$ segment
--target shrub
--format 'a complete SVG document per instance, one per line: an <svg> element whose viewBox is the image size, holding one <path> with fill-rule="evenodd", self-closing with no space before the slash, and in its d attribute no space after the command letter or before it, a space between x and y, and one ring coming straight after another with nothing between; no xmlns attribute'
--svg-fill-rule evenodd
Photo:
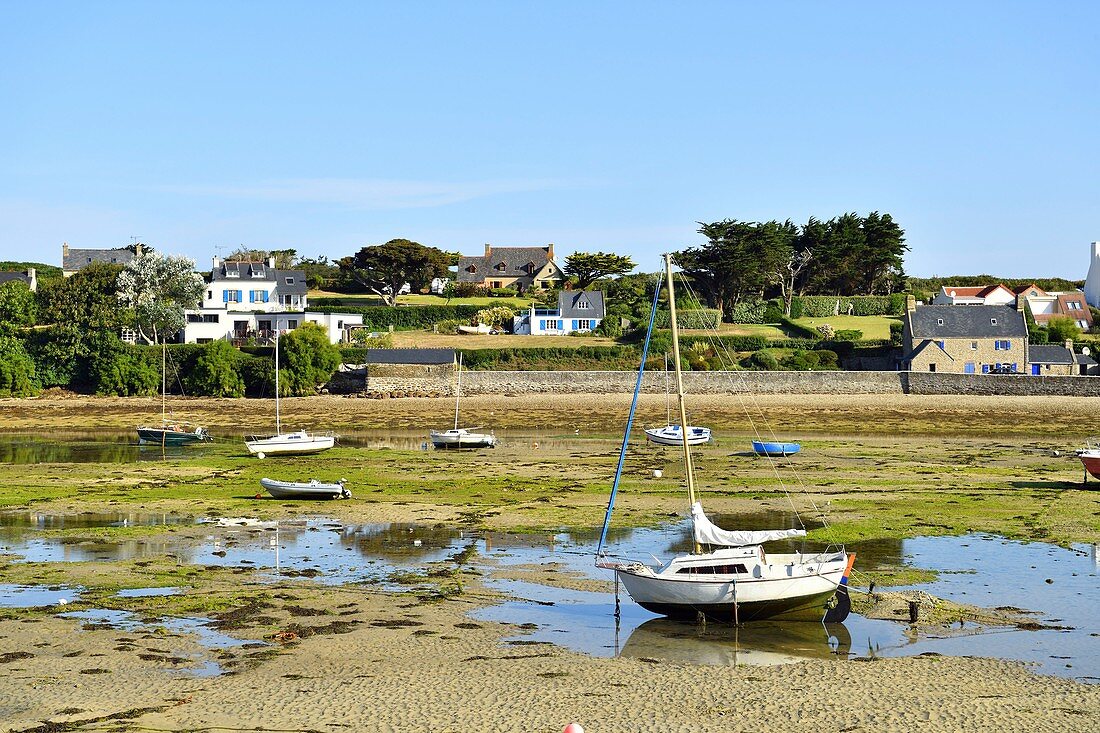
<svg viewBox="0 0 1100 733"><path fill-rule="evenodd" d="M153 349L125 344L111 332L100 332L92 338L88 354L89 364L88 374L90 385L96 394L121 396L154 395L159 391L161 380L159 359L153 359ZM155 349L158 357L160 349Z"/></svg>
<svg viewBox="0 0 1100 733"><path fill-rule="evenodd" d="M16 280L0 284L0 325L7 324L15 326L26 326L34 324L37 316L37 303L36 296L23 281Z"/></svg>
<svg viewBox="0 0 1100 733"><path fill-rule="evenodd" d="M1047 326L1050 342L1059 343L1078 338L1081 334L1081 330L1076 324L1073 319L1067 316L1056 316L1049 319Z"/></svg>
<svg viewBox="0 0 1100 733"><path fill-rule="evenodd" d="M837 315L847 315L851 310L851 315L859 316L882 315L900 315L904 313L906 300L904 292L888 296L805 296L797 297L792 300L792 318L806 317L821 318ZM798 304L798 316L794 312L794 303Z"/></svg>
<svg viewBox="0 0 1100 733"><path fill-rule="evenodd" d="M310 309L325 313L350 313L363 315L363 327L370 331L388 331L392 325L394 330L422 330L444 320L458 320L464 323L469 323L483 307L475 305L428 305L426 306L398 306L394 307L380 306L322 306Z"/></svg>
<svg viewBox="0 0 1100 733"><path fill-rule="evenodd" d="M837 353L831 350L822 349L811 352L817 355L818 361L822 369L839 369L839 359Z"/></svg>
<svg viewBox="0 0 1100 733"><path fill-rule="evenodd" d="M245 387L245 395L251 397L269 397L274 395L274 363L272 349L268 348L265 354L256 354L244 352L240 355L239 369L241 377Z"/></svg>
<svg viewBox="0 0 1100 733"><path fill-rule="evenodd" d="M618 338L622 336L623 332L621 318L614 316L610 316L603 319L594 332L599 335L611 338Z"/></svg>
<svg viewBox="0 0 1100 733"><path fill-rule="evenodd" d="M22 342L14 336L0 335L0 396L7 397L21 397L35 395L38 390L34 360L27 353Z"/></svg>
<svg viewBox="0 0 1100 733"><path fill-rule="evenodd" d="M861 341L864 333L860 330L854 329L837 329L833 338L840 341L848 341L852 342Z"/></svg>
<svg viewBox="0 0 1100 733"><path fill-rule="evenodd" d="M476 323L487 325L494 328L500 328L506 325L510 328L515 313L510 308L502 306L480 309L475 316Z"/></svg>
<svg viewBox="0 0 1100 733"><path fill-rule="evenodd" d="M520 296L517 290L510 288L493 288L488 291L491 297L503 297L512 298Z"/></svg>
<svg viewBox="0 0 1100 733"><path fill-rule="evenodd" d="M820 334L822 338L829 339L835 338L836 331L832 325L826 323L821 325L816 328L816 331Z"/></svg>
<svg viewBox="0 0 1100 733"><path fill-rule="evenodd" d="M776 324L781 323L784 317L784 304L777 299L767 301L762 322L770 324Z"/></svg>
<svg viewBox="0 0 1100 733"><path fill-rule="evenodd" d="M800 371L813 371L818 369L820 365L820 357L816 351L797 350L780 361L780 365L785 369Z"/></svg>
<svg viewBox="0 0 1100 733"><path fill-rule="evenodd" d="M774 354L769 349L762 349L750 355L746 360L745 366L752 369L759 370L773 371L779 368L778 362Z"/></svg>
<svg viewBox="0 0 1100 733"><path fill-rule="evenodd" d="M480 283L472 282L463 282L451 281L445 287L443 295L448 298L460 298L487 297L489 294L489 289Z"/></svg>
<svg viewBox="0 0 1100 733"><path fill-rule="evenodd" d="M743 324L761 324L766 322L765 316L767 309L767 304L763 301L742 301L733 306L728 309L729 322Z"/></svg>
<svg viewBox="0 0 1100 733"><path fill-rule="evenodd" d="M186 380L188 391L193 394L217 397L242 397L245 393L245 384L239 372L240 353L225 340L216 340L204 346Z"/></svg>
<svg viewBox="0 0 1100 733"><path fill-rule="evenodd" d="M280 339L280 389L282 394L299 396L315 394L318 386L328 381L341 362L340 350L329 341L326 331L320 326L307 322Z"/></svg>
<svg viewBox="0 0 1100 733"><path fill-rule="evenodd" d="M814 329L795 322L793 319L784 318L781 322L784 330L785 331L798 337L810 339L820 339L821 335Z"/></svg>
<svg viewBox="0 0 1100 733"><path fill-rule="evenodd" d="M904 327L903 323L899 322L891 322L889 327L890 329L890 342L893 346L902 347Z"/></svg>

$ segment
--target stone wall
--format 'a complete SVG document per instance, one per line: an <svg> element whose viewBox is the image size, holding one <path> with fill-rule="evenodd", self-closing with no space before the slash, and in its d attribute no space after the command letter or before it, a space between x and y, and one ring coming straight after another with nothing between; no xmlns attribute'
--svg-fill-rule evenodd
<svg viewBox="0 0 1100 733"><path fill-rule="evenodd" d="M744 372L689 372L684 374L685 390L691 394L731 394L742 393L765 394L902 394L902 385L897 372L856 372L834 371L808 372ZM633 391L637 376L636 372L580 371L472 371L463 373L463 394L581 393L628 393ZM664 394L666 390L665 372L647 372L643 381L643 392Z"/></svg>
<svg viewBox="0 0 1100 733"><path fill-rule="evenodd" d="M453 365L414 365L368 364L365 370L365 377L363 391L369 395L400 397L411 396L453 396L455 388L455 369Z"/></svg>
<svg viewBox="0 0 1100 733"><path fill-rule="evenodd" d="M902 372L907 393L929 395L956 395L961 394L1015 396L1069 396L1100 397L1100 378L1092 376L1054 376L957 374L910 372Z"/></svg>

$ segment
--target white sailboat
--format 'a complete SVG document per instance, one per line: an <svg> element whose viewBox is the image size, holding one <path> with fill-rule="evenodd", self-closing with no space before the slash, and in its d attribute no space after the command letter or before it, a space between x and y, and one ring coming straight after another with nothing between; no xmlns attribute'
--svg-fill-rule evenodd
<svg viewBox="0 0 1100 733"><path fill-rule="evenodd" d="M162 342L162 407L161 424L157 426L139 426L137 430L139 443L148 445L177 446L212 440L203 427L193 427L182 422L169 418L166 408L166 342Z"/></svg>
<svg viewBox="0 0 1100 733"><path fill-rule="evenodd" d="M681 446L685 440L685 432L679 424L673 424L671 417L670 402L670 393L668 381L668 361L666 352L665 357L666 405L666 425L662 427L645 429L644 432L647 440L658 445L669 446ZM712 437L710 428L688 425L686 433L687 444L691 446L709 443Z"/></svg>
<svg viewBox="0 0 1100 733"><path fill-rule="evenodd" d="M602 553L622 465L622 455L609 503L596 564L613 570L632 598L647 610L671 617L697 618L700 614L718 620L739 623L756 619L773 618L821 620L835 595L840 605L828 618L832 621L842 621L848 607L845 586L854 558L842 550L808 553L766 553L762 543L805 535L805 529L780 529L761 531L726 531L711 523L695 496L694 471L690 447L683 442L686 483L693 530L693 550L662 564L652 565L637 561L611 562ZM687 424L679 356L679 340L671 272L671 255L664 255L668 285L677 393L681 424ZM630 422L622 445L625 456Z"/></svg>
<svg viewBox="0 0 1100 733"><path fill-rule="evenodd" d="M434 447L438 449L476 449L496 446L496 438L493 433L484 433L474 432L474 429L459 428L459 423L461 392L462 356L460 352L458 367L454 428L444 431L430 431L430 437Z"/></svg>
<svg viewBox="0 0 1100 733"><path fill-rule="evenodd" d="M276 411L276 434L271 436L251 436L245 440L245 444L250 453L262 459L267 455L297 455L318 453L333 447L335 443L335 435L331 432L317 433L302 431L283 433L281 427L279 376L279 352L278 348L279 332L275 332L275 389Z"/></svg>

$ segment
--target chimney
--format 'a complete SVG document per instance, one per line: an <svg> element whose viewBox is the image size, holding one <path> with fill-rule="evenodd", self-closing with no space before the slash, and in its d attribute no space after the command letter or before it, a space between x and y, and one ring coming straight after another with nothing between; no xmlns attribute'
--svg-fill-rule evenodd
<svg viewBox="0 0 1100 733"><path fill-rule="evenodd" d="M485 251L484 256L487 257L491 256L491 244L487 243L485 243Z"/></svg>
<svg viewBox="0 0 1100 733"><path fill-rule="evenodd" d="M143 248L143 244L139 242L135 244L135 256L140 256L142 253Z"/></svg>
<svg viewBox="0 0 1100 733"><path fill-rule="evenodd" d="M906 311L911 312L915 311L916 307L916 301L915 296L911 295L906 295Z"/></svg>
<svg viewBox="0 0 1100 733"><path fill-rule="evenodd" d="M67 243L63 243L63 247L62 251L63 257L63 263L61 264L64 264L64 260L68 257L69 253L69 247Z"/></svg>
<svg viewBox="0 0 1100 733"><path fill-rule="evenodd" d="M29 280L29 288L32 292L36 292L37 288L36 268L28 268L26 272L27 276Z"/></svg>
<svg viewBox="0 0 1100 733"><path fill-rule="evenodd" d="M219 256L215 255L212 259L212 270L215 271L219 269L222 265L222 261Z"/></svg>
<svg viewBox="0 0 1100 733"><path fill-rule="evenodd" d="M276 256L272 255L268 257L268 261L267 263L269 268L271 269L275 269L276 265L275 264L275 257Z"/></svg>
<svg viewBox="0 0 1100 733"><path fill-rule="evenodd" d="M1067 339L1065 342L1065 348L1071 352L1072 354L1073 352L1073 347L1074 343L1072 339Z"/></svg>
<svg viewBox="0 0 1100 733"><path fill-rule="evenodd" d="M547 257L548 261L553 260L554 258L554 245L552 242L548 244L547 253Z"/></svg>

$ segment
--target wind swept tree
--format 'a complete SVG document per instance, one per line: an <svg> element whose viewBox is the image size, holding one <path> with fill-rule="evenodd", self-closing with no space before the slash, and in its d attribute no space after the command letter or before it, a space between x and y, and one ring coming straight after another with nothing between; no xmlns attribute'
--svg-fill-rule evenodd
<svg viewBox="0 0 1100 733"><path fill-rule="evenodd" d="M774 274L790 257L799 229L790 221L747 222L725 220L708 224L702 222L699 232L709 239L704 245L676 253L674 261L692 281L711 306L726 313L743 300L762 297L764 291L774 280Z"/></svg>
<svg viewBox="0 0 1100 733"><path fill-rule="evenodd" d="M635 268L635 264L629 256L622 256L610 253L597 252L593 253L583 253L577 252L566 258L563 272L568 276L575 278L579 289L583 289L602 278L626 274Z"/></svg>
<svg viewBox="0 0 1100 733"><path fill-rule="evenodd" d="M341 258L338 263L341 270L370 291L380 296L388 306L396 305L398 295L407 282L414 293L426 288L435 277L446 277L450 266L457 263L457 255L404 239L393 239L381 245L363 247L354 256Z"/></svg>
<svg viewBox="0 0 1100 733"><path fill-rule="evenodd" d="M205 286L202 278L194 269L194 261L185 257L171 256L142 252L133 258L117 277L118 301L129 309L128 316L140 338L147 343L158 343L184 328L184 309L197 307Z"/></svg>
<svg viewBox="0 0 1100 733"><path fill-rule="evenodd" d="M792 251L785 263L773 273L775 280L779 285L784 303L784 311L787 318L791 317L792 303L799 274L808 266L813 257L811 249L805 249L800 251Z"/></svg>

